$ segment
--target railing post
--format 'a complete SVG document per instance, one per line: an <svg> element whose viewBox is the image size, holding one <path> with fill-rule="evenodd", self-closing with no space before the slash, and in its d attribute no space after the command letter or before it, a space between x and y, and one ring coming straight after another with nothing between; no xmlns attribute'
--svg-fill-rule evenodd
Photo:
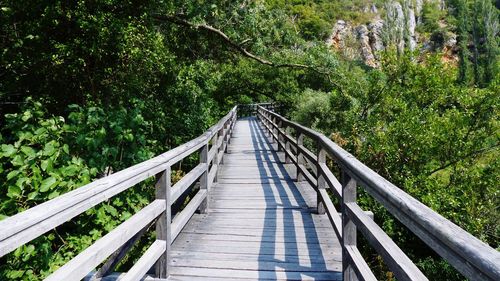
<svg viewBox="0 0 500 281"><path fill-rule="evenodd" d="M166 208L156 223L156 240L164 240L166 243L166 250L158 260L155 267L156 275L157 278L167 278L169 274L169 268L171 249L171 189L171 167L168 167L166 170L156 175L156 181L155 188L156 198L159 199L165 200Z"/></svg>
<svg viewBox="0 0 500 281"><path fill-rule="evenodd" d="M285 133L285 164L290 164L292 162L290 157L287 152L290 152L291 154L291 150L290 143L287 137L286 138L287 134L289 137L290 133L290 127L286 126L284 131Z"/></svg>
<svg viewBox="0 0 500 281"><path fill-rule="evenodd" d="M321 165L326 163L326 152L321 145L321 144L318 143L318 149L317 168L317 172L316 176L317 182L317 210L318 214L325 214L326 210L325 211L325 206L322 200L321 193L320 195L320 190L325 189L326 189L326 181L324 176L322 172Z"/></svg>
<svg viewBox="0 0 500 281"><path fill-rule="evenodd" d="M274 143L274 138L273 136L274 132L274 128L275 120L274 116L270 116L269 132L270 134L270 143Z"/></svg>
<svg viewBox="0 0 500 281"><path fill-rule="evenodd" d="M342 237L343 273L344 281L356 281L357 279L356 275L352 269L349 263L348 253L346 249L347 246L357 246L356 231L356 227L353 221L348 216L345 204L348 203L356 202L356 193L357 184L355 180L348 175L348 173L342 170L342 204L341 208L342 212Z"/></svg>
<svg viewBox="0 0 500 281"><path fill-rule="evenodd" d="M200 150L200 163L205 164L204 173L201 175L200 180L200 190L206 189L207 191L207 195L206 197L200 205L199 209L200 213L204 214L207 213L209 206L208 207L210 193L208 189L208 166L209 168L208 161L208 142L203 145L203 146Z"/></svg>
<svg viewBox="0 0 500 281"><path fill-rule="evenodd" d="M230 122L228 126L228 132L224 137L223 143L224 142L228 143L227 144L224 149L224 152L227 152L227 148L231 141L231 135L234 128L235 122L237 119L237 114L232 114L234 115L230 118Z"/></svg>
<svg viewBox="0 0 500 281"><path fill-rule="evenodd" d="M279 119L277 123L277 127L278 145L278 151L283 151L284 149L284 147L283 142L284 138L281 133L282 123L281 119L280 121Z"/></svg>
<svg viewBox="0 0 500 281"><path fill-rule="evenodd" d="M296 157L297 165L296 163L297 175L296 179L298 183L299 182L304 180L304 176L301 171L300 168L301 164L302 166L305 164L305 160L300 148L303 144L304 134L300 133L302 132L297 132L297 150Z"/></svg>
<svg viewBox="0 0 500 281"><path fill-rule="evenodd" d="M216 170L214 178L214 183L218 181L219 164L223 164L223 159L224 159L223 155L220 160L219 158L219 154L223 147L226 140L224 134L225 129L227 124L224 124L222 128L220 129L216 135L215 140L215 144L217 147L215 155L212 164L213 166L216 165ZM222 141L219 147L219 142L221 139Z"/></svg>

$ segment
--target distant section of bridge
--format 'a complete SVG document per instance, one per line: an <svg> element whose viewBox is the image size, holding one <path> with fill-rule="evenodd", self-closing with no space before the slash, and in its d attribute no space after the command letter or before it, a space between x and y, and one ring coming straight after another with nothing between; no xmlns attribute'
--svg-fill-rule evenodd
<svg viewBox="0 0 500 281"><path fill-rule="evenodd" d="M90 281L177 280L377 280L358 249L356 236L361 235L380 256L398 280L428 280L420 270L374 220L371 212L362 209L357 203L357 190L364 190L413 233L468 279L496 281L500 280L500 253L419 202L360 162L325 136L291 121L273 112L273 104L257 104L234 107L225 117L199 137L154 158L93 182L18 214L0 221L0 258L89 209L154 176L156 198L148 205L108 233L45 279L51 281L86 280ZM115 268L141 237L155 231L155 240L127 272L115 272ZM200 161L177 182L171 183L172 167L190 155L195 155Z"/></svg>
<svg viewBox="0 0 500 281"><path fill-rule="evenodd" d="M283 164L285 159L269 141L265 131L254 116L237 121L220 170L217 183L210 191L207 214L196 214L183 230L172 246L172 259L171 280L208 280L212 279L237 280L299 280L303 279L322 280L342 280L341 247L327 216L316 214L316 193L312 188L296 183Z"/></svg>

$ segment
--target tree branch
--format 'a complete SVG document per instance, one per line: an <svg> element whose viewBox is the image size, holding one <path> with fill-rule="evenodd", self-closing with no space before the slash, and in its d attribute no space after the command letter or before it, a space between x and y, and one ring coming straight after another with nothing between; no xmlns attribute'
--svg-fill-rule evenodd
<svg viewBox="0 0 500 281"><path fill-rule="evenodd" d="M278 68L294 68L311 70L317 73L325 75L331 80L328 72L321 71L316 68L315 67L303 64L288 63L280 64L270 61L254 54L250 52L242 46L250 39L248 39L239 44L233 41L221 30L205 24L198 24L190 22L181 18L177 16L169 15L155 15L153 16L156 20L163 21L167 21L172 23L190 28L197 30L204 30L213 34L217 36L221 39L231 47L242 55L253 60L265 65Z"/></svg>
<svg viewBox="0 0 500 281"><path fill-rule="evenodd" d="M434 174L439 171L443 170L455 164L468 158L486 153L499 147L500 145L500 144L497 144L490 147L483 148L469 153L459 158L442 165L439 167L427 173L427 176L430 176Z"/></svg>

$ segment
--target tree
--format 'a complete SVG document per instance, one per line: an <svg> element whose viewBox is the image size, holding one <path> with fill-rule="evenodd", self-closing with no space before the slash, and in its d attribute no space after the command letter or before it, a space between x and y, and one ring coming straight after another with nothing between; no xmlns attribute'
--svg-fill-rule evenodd
<svg viewBox="0 0 500 281"><path fill-rule="evenodd" d="M470 57L471 55L469 49L469 20L468 16L469 12L467 4L467 0L458 0L456 5L458 24L457 29L458 37L459 55L458 53L459 58L458 81L464 84L469 84L471 80L470 73L470 66L471 68Z"/></svg>

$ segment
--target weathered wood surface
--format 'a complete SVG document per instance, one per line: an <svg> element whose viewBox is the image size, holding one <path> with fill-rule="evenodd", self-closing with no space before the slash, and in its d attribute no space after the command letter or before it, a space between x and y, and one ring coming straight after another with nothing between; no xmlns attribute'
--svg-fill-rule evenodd
<svg viewBox="0 0 500 281"><path fill-rule="evenodd" d="M337 280L341 280L342 265L340 245L327 215L316 215L316 192L308 186L296 183L283 163L285 155L276 152L277 147L270 144L264 135L262 127L255 118L246 118L237 122L217 177L219 181L210 189L209 209L207 214L195 214L179 235L172 246L172 259L169 280Z"/></svg>
<svg viewBox="0 0 500 281"><path fill-rule="evenodd" d="M50 230L60 225L100 203L105 201L136 184L165 170L175 163L188 156L207 144L209 140L213 138L228 121L235 117L236 111L236 106L223 118L202 135L188 142L158 156L98 180L36 206L16 215L0 221L0 257L1 257Z"/></svg>
<svg viewBox="0 0 500 281"><path fill-rule="evenodd" d="M362 234L382 256L389 268L393 270L398 280L428 280L406 256L403 249L399 250L385 234L358 209L356 213L345 205L356 203L354 192L345 192L349 185L341 186L325 163L315 162L312 156L303 146L303 137L317 144L318 151L324 151L330 157L341 172L383 205L388 211L411 231L466 277L471 280L500 280L500 253L409 195L365 165L324 135L287 119L260 106L257 113L269 135L278 142L278 146L285 149L288 159L294 163L299 177L304 177L313 187L318 188L318 198L324 201L327 213L336 229L337 236L342 240L344 255L344 280L370 279L374 277L366 274L366 267L356 249L356 226L360 229ZM333 205L327 206L327 194L321 189L325 181L342 205L342 218L343 230L339 229ZM306 163L320 181L315 182L311 174L308 175ZM293 137L289 132L294 131Z"/></svg>

